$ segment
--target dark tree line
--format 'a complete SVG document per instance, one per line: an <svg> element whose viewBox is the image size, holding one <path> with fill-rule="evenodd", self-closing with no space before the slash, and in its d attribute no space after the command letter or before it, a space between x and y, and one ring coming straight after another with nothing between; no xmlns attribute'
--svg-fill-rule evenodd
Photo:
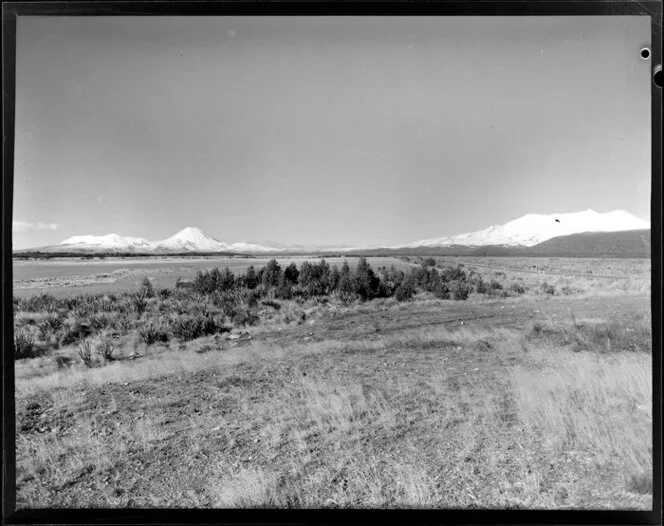
<svg viewBox="0 0 664 526"><path fill-rule="evenodd" d="M502 286L497 282L484 282L480 276L472 271L466 271L461 264L438 269L434 259L427 260L420 266L412 268L410 272L406 273L393 267L380 267L376 272L365 258L360 258L353 270L346 261L339 267L331 267L324 259L317 263L303 262L299 269L294 262L284 268L274 259L261 268L248 267L244 274L235 276L228 268L198 272L192 285L193 289L202 294L243 292L257 300L270 296L280 299L304 298L336 295L345 301L360 300L365 301L377 298L395 297L399 301L406 301L419 291L427 291L442 299L466 300L472 291L499 296Z"/></svg>

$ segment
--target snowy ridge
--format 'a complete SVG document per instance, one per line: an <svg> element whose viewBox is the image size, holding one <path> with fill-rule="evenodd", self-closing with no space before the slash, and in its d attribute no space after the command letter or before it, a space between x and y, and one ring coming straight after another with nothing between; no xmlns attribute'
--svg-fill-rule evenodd
<svg viewBox="0 0 664 526"><path fill-rule="evenodd" d="M622 210L600 213L589 209L581 212L549 215L529 214L499 226L491 226L483 230L445 237L426 239L403 245L383 247L393 249L425 247L448 247L457 246L476 247L494 245L530 247L555 237L586 232L616 232L632 230L649 229L650 223ZM86 235L72 236L58 244L38 249L47 252L87 251L130 252L166 252L229 252L251 254L285 253L344 252L359 250L377 249L382 247L318 246L290 245L272 242L260 243L240 242L226 243L218 240L198 228L186 227L169 238L152 242L144 238L120 236L114 233L102 236Z"/></svg>
<svg viewBox="0 0 664 526"><path fill-rule="evenodd" d="M162 240L152 242L143 238L123 236L114 233L102 236L88 235L81 235L73 236L53 246L40 248L41 250L52 251L110 251L117 252L121 251L132 252L225 252L260 253L282 252L292 250L288 245L272 246L245 242L225 243L216 239L198 228L192 227L187 227L172 236Z"/></svg>
<svg viewBox="0 0 664 526"><path fill-rule="evenodd" d="M114 233L102 236L85 235L73 236L59 243L58 245L70 248L76 248L93 247L103 249L117 249L140 248L149 248L150 242L146 239L142 238L121 236Z"/></svg>
<svg viewBox="0 0 664 526"><path fill-rule="evenodd" d="M253 243L244 241L229 243L225 243L216 239L198 228L192 227L187 227L167 239L152 242L144 238L130 237L111 234L101 236L87 235L73 236L53 246L41 247L40 250L47 251L64 252L69 250L76 251L147 252L233 252L251 254L297 252L308 252L334 250L339 251L350 251L355 247L331 247L292 245L268 242L264 243Z"/></svg>
<svg viewBox="0 0 664 526"><path fill-rule="evenodd" d="M634 216L626 211L618 210L602 214L590 209L582 212L546 215L540 214L529 214L499 226L492 226L483 230L451 236L421 240L405 245L396 246L391 248L438 247L461 245L470 246L504 245L509 246L533 246L554 237L585 232L613 232L642 229L650 229L650 223Z"/></svg>

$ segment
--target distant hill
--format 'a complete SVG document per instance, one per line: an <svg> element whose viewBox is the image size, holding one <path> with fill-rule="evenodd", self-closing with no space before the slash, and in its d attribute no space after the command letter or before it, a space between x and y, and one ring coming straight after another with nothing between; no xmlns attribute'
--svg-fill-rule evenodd
<svg viewBox="0 0 664 526"><path fill-rule="evenodd" d="M651 257L651 231L647 229L617 232L589 232L557 237L543 242L527 249L532 255L570 257Z"/></svg>

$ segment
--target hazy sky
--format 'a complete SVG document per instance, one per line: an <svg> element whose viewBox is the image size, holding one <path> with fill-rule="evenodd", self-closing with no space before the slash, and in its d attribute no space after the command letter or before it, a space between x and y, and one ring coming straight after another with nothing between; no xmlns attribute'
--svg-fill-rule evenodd
<svg viewBox="0 0 664 526"><path fill-rule="evenodd" d="M106 17L72 18L22 18L18 20L14 219L14 248L51 244L75 234L115 233L161 240L186 226L197 226L221 240L332 244L392 244L477 230L531 213L626 210L646 220L650 214L650 63L639 58L639 50L650 43L649 17L434 17L412 18Z"/></svg>

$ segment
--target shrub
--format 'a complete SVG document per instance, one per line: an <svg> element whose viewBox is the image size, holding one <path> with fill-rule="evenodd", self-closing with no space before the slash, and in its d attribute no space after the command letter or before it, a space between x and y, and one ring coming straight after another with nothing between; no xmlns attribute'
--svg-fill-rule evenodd
<svg viewBox="0 0 664 526"><path fill-rule="evenodd" d="M92 330L89 324L77 320L70 326L64 326L66 327L60 343L63 345L69 345L89 336L92 334Z"/></svg>
<svg viewBox="0 0 664 526"><path fill-rule="evenodd" d="M459 265L447 267L442 271L441 275L441 279L446 282L457 281L467 281L467 276L464 270L463 271L463 266L459 264Z"/></svg>
<svg viewBox="0 0 664 526"><path fill-rule="evenodd" d="M150 323L143 326L138 329L138 333L142 341L147 345L151 345L158 342L166 343L169 341L169 337L168 332L161 328Z"/></svg>
<svg viewBox="0 0 664 526"><path fill-rule="evenodd" d="M525 294L526 290L524 286L518 283L512 283L509 287L509 291L514 294L520 295Z"/></svg>
<svg viewBox="0 0 664 526"><path fill-rule="evenodd" d="M398 286L395 292L395 299L400 302L408 301L414 296L415 292L415 288L413 283L411 279L406 279Z"/></svg>
<svg viewBox="0 0 664 526"><path fill-rule="evenodd" d="M167 288L163 288L159 290L158 295L159 299L163 300L168 299L171 295L171 290Z"/></svg>
<svg viewBox="0 0 664 526"><path fill-rule="evenodd" d="M55 361L58 368L58 369L62 369L66 367L70 367L71 363L72 363L72 359L69 357L61 355L57 355L56 357L55 355Z"/></svg>
<svg viewBox="0 0 664 526"><path fill-rule="evenodd" d="M337 287L337 291L341 300L345 302L354 301L357 297L353 276L348 264L345 260L340 271L339 279Z"/></svg>
<svg viewBox="0 0 664 526"><path fill-rule="evenodd" d="M36 312L43 311L52 312L56 311L59 306L59 302L56 298L49 294L41 294L36 296L32 296L28 298L20 299L17 306L22 310L30 312Z"/></svg>
<svg viewBox="0 0 664 526"><path fill-rule="evenodd" d="M484 294L488 293L489 289L488 285L480 278L475 282L475 289L477 293Z"/></svg>
<svg viewBox="0 0 664 526"><path fill-rule="evenodd" d="M446 283L441 279L434 285L434 286L432 291L437 298L442 299L450 299L450 289Z"/></svg>
<svg viewBox="0 0 664 526"><path fill-rule="evenodd" d="M265 300L263 302L262 300L262 305L273 308L273 309L277 310L277 311L281 309L281 305L275 301Z"/></svg>
<svg viewBox="0 0 664 526"><path fill-rule="evenodd" d="M144 296L140 294L134 294L131 298L131 305L133 310L140 316L146 310L147 306L147 302Z"/></svg>
<svg viewBox="0 0 664 526"><path fill-rule="evenodd" d="M555 293L555 287L545 282L541 284L540 289L542 293L549 295L554 295Z"/></svg>
<svg viewBox="0 0 664 526"><path fill-rule="evenodd" d="M140 293L143 297L147 298L151 298L155 295L153 286L149 278L145 276L141 283Z"/></svg>
<svg viewBox="0 0 664 526"><path fill-rule="evenodd" d="M201 317L189 316L183 316L172 321L171 325L171 329L175 337L179 338L185 341L192 340L207 335L223 332L227 332L231 329L218 323L210 316Z"/></svg>
<svg viewBox="0 0 664 526"><path fill-rule="evenodd" d="M503 289L503 287L501 283L495 280L491 280L489 287L491 293L494 293Z"/></svg>
<svg viewBox="0 0 664 526"><path fill-rule="evenodd" d="M450 293L455 300L463 301L467 300L470 293L471 289L469 285L463 281L455 281L450 283Z"/></svg>
<svg viewBox="0 0 664 526"><path fill-rule="evenodd" d="M287 300L293 298L293 284L289 281L282 275L280 282L275 292L275 296L278 298Z"/></svg>
<svg viewBox="0 0 664 526"><path fill-rule="evenodd" d="M250 289L253 289L258 286L260 280L257 274L253 265L247 268L244 275L241 280L243 282L244 286Z"/></svg>
<svg viewBox="0 0 664 526"><path fill-rule="evenodd" d="M93 331L97 331L105 328L110 325L110 320L106 314L94 314L89 317L88 322L90 326Z"/></svg>
<svg viewBox="0 0 664 526"><path fill-rule="evenodd" d="M284 277L286 281L293 285L297 284L300 273L295 263L291 263L284 271Z"/></svg>
<svg viewBox="0 0 664 526"><path fill-rule="evenodd" d="M89 368L93 367L92 354L91 344L87 341L83 341L78 347L78 353L85 366Z"/></svg>
<svg viewBox="0 0 664 526"><path fill-rule="evenodd" d="M221 296L214 299L213 304L219 308L224 315L232 318L237 312L237 305L233 299L225 296Z"/></svg>
<svg viewBox="0 0 664 526"><path fill-rule="evenodd" d="M115 347L110 339L105 339L99 344L98 351L101 355L104 361L108 362L113 360L113 354L115 350Z"/></svg>
<svg viewBox="0 0 664 526"><path fill-rule="evenodd" d="M251 307L256 307L261 299L266 295L266 289L261 285L254 289L249 291L246 295L247 304Z"/></svg>
<svg viewBox="0 0 664 526"><path fill-rule="evenodd" d="M361 299L365 301L376 297L378 291L379 281L370 265L363 256L358 261L354 274L355 293L359 295Z"/></svg>
<svg viewBox="0 0 664 526"><path fill-rule="evenodd" d="M63 323L61 318L58 314L54 313L49 313L39 322L38 327L42 335L44 336L50 332L56 332L62 327Z"/></svg>
<svg viewBox="0 0 664 526"><path fill-rule="evenodd" d="M233 322L237 325L244 325L253 326L258 322L259 318L253 313L247 310L244 310L237 313L233 318Z"/></svg>
<svg viewBox="0 0 664 526"><path fill-rule="evenodd" d="M263 285L267 288L273 287L277 287L281 278L282 270L279 264L275 259L271 259L262 270L263 270L261 280Z"/></svg>
<svg viewBox="0 0 664 526"><path fill-rule="evenodd" d="M36 348L34 340L30 335L21 331L16 331L14 335L14 359L16 360L34 357L36 354Z"/></svg>

